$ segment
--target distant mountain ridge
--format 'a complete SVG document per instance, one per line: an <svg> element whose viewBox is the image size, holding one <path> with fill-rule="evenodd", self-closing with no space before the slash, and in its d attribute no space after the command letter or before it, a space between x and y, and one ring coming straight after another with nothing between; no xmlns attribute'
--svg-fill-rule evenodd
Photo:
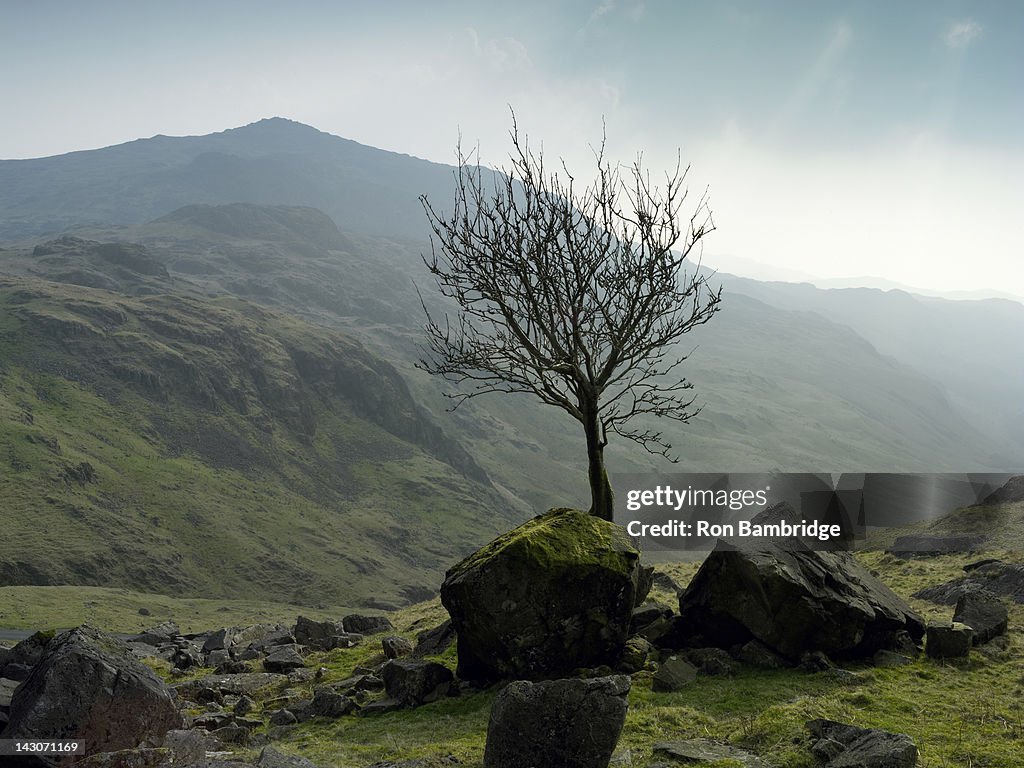
<svg viewBox="0 0 1024 768"><path fill-rule="evenodd" d="M309 206L323 210L343 229L377 235L416 237L426 232L418 195L428 193L434 199L448 198L451 188L451 167L366 146L278 116L206 136L169 137L160 135L106 148L36 159L0 161L0 240L17 240L62 231L77 226L134 224L152 220L187 205L238 203Z"/></svg>

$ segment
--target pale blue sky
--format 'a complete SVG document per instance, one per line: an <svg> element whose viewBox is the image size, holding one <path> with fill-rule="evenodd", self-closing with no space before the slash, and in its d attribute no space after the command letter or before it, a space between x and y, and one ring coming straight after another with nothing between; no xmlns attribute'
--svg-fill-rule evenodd
<svg viewBox="0 0 1024 768"><path fill-rule="evenodd" d="M732 256L821 277L871 275L939 290L994 288L1024 294L1024 53L1024 2L665 2L614 0L527 3L149 2L64 2L0 0L0 158L34 157L102 146L151 135L208 133L278 114L371 145L450 163L460 130L467 143L479 142L483 161L498 165L507 153L508 105L513 105L523 127L581 176L605 118L612 156L628 161L641 149L654 170L671 162L678 147L693 166L693 186L709 185L719 231L708 241L707 260L727 267Z"/></svg>

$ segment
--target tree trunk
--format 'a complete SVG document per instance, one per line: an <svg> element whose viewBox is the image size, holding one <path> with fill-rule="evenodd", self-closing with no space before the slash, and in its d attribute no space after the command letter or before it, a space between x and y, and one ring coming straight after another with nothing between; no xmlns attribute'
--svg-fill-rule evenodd
<svg viewBox="0 0 1024 768"><path fill-rule="evenodd" d="M603 454L603 450L606 443L595 407L586 411L587 416L584 424L586 436L588 457L588 473L592 502L589 513L608 521L613 521L613 492L606 473Z"/></svg>

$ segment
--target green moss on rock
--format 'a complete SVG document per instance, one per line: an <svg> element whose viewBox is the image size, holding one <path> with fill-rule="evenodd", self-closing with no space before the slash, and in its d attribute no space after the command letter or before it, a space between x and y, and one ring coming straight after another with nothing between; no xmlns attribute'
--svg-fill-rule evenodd
<svg viewBox="0 0 1024 768"><path fill-rule="evenodd" d="M492 680L505 678L536 679L570 674L579 668L615 664L622 652L633 607L643 595L647 581L637 553L623 528L576 509L554 509L503 535L450 569L441 590L441 600L451 615L457 633L460 676L467 679Z"/></svg>

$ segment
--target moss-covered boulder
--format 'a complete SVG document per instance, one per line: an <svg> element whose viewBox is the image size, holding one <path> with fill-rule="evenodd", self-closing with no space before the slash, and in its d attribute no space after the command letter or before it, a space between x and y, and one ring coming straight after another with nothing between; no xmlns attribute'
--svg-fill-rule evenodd
<svg viewBox="0 0 1024 768"><path fill-rule="evenodd" d="M458 676L471 680L526 679L535 680L569 674L579 668L616 664L623 650L633 608L646 596L644 586L649 585L649 577L623 528L578 510L556 509L535 518L501 536L449 570L441 589L441 601L451 616L458 637Z"/></svg>

